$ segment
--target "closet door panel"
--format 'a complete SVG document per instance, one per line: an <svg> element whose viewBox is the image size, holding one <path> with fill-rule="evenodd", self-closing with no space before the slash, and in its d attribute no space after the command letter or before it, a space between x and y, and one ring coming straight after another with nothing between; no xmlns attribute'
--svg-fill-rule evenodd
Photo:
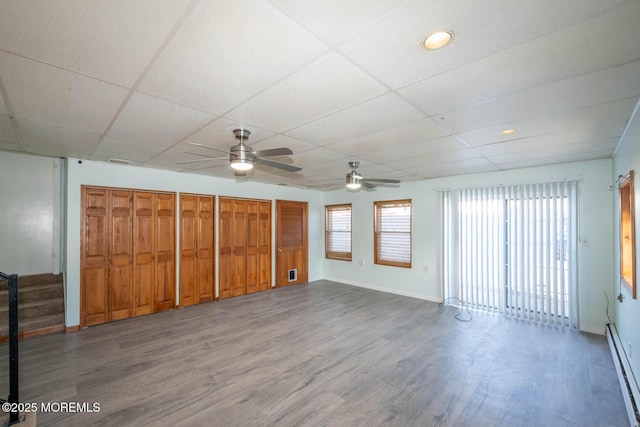
<svg viewBox="0 0 640 427"><path fill-rule="evenodd" d="M181 195L181 216L180 239L180 306L187 306L195 304L196 300L196 278L197 264L196 260L197 240L197 224L196 220L197 210L197 197L190 195Z"/></svg>
<svg viewBox="0 0 640 427"><path fill-rule="evenodd" d="M111 190L111 218L109 230L110 248L110 267L109 290L110 296L109 301L110 307L109 320L118 320L131 317L133 304L132 297L133 258L132 231L133 214L132 209L132 191Z"/></svg>
<svg viewBox="0 0 640 427"><path fill-rule="evenodd" d="M200 196L198 199L198 224L197 247L197 277L198 303L213 301L215 295L214 266L214 197Z"/></svg>
<svg viewBox="0 0 640 427"><path fill-rule="evenodd" d="M264 201L258 203L258 223L257 228L258 232L257 239L257 283L259 291L267 290L271 288L271 227L271 202Z"/></svg>
<svg viewBox="0 0 640 427"><path fill-rule="evenodd" d="M219 261L218 271L219 281L219 298L225 298L232 296L232 262L233 226L233 200L226 198L219 198Z"/></svg>
<svg viewBox="0 0 640 427"><path fill-rule="evenodd" d="M134 225L133 234L134 268L133 294L134 316L148 314L154 312L153 298L154 282L155 278L154 257L154 213L155 195L151 193L138 192L134 194Z"/></svg>
<svg viewBox="0 0 640 427"><path fill-rule="evenodd" d="M175 307L175 215L175 194L168 194L160 193L156 195L155 224L154 230L155 234L154 238L156 245L155 250L154 277L155 277L153 293L154 297L154 312L168 310Z"/></svg>
<svg viewBox="0 0 640 427"><path fill-rule="evenodd" d="M247 230L246 241L246 263L247 267L246 272L246 293L253 293L258 291L259 257L259 237L258 233L259 229L258 202L256 201L247 201L246 230Z"/></svg>
<svg viewBox="0 0 640 427"><path fill-rule="evenodd" d="M246 224L247 219L246 212L247 204L245 200L233 200L233 212L232 227L233 233L232 238L231 271L232 295L235 296L246 294L246 235L247 237Z"/></svg>
<svg viewBox="0 0 640 427"><path fill-rule="evenodd" d="M81 268L82 299L81 306L81 326L89 326L104 323L108 321L108 270L109 266L108 229L107 215L108 211L108 201L107 190L83 187L82 192L82 209Z"/></svg>

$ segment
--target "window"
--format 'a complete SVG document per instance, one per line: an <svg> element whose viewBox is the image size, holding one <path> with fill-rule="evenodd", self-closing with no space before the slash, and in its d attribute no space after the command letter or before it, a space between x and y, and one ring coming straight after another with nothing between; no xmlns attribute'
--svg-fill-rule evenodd
<svg viewBox="0 0 640 427"><path fill-rule="evenodd" d="M344 204L340 205L331 205L325 206L325 257L329 259L344 260L351 261L352 257L351 240L351 204Z"/></svg>
<svg viewBox="0 0 640 427"><path fill-rule="evenodd" d="M634 173L632 169L625 177L620 177L618 185L619 189L620 207L619 237L620 241L620 279L622 284L627 288L634 299L636 298L635 275L635 247L634 212L633 183Z"/></svg>
<svg viewBox="0 0 640 427"><path fill-rule="evenodd" d="M374 202L374 263L379 264L400 267L411 268L411 200L397 200L393 201L386 201Z"/></svg>

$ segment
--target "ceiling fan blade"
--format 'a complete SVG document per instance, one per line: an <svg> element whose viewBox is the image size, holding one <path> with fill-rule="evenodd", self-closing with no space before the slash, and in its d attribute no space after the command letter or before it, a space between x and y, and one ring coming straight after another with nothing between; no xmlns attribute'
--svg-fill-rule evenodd
<svg viewBox="0 0 640 427"><path fill-rule="evenodd" d="M372 183L381 183L394 184L398 184L402 182L400 180L390 179L380 179L367 178L362 180L362 181L366 181Z"/></svg>
<svg viewBox="0 0 640 427"><path fill-rule="evenodd" d="M195 146L212 150L222 152L228 154L230 154L231 153L227 150L221 149L214 147L207 146L202 144L191 142L186 142L187 144Z"/></svg>
<svg viewBox="0 0 640 427"><path fill-rule="evenodd" d="M303 169L292 165L291 165L261 158L257 157L254 157L254 162L259 163L276 168L290 172L297 172Z"/></svg>
<svg viewBox="0 0 640 427"><path fill-rule="evenodd" d="M293 154L292 150L288 148L284 147L280 148L277 148L257 151L253 153L255 157L256 156L261 157L278 156L282 156L289 155Z"/></svg>
<svg viewBox="0 0 640 427"><path fill-rule="evenodd" d="M361 184L364 188L371 189L376 188L376 186L370 183L365 180L360 180Z"/></svg>
<svg viewBox="0 0 640 427"><path fill-rule="evenodd" d="M217 160L219 158L205 158L201 159L197 159L184 161L177 162L175 163L176 165L185 164L195 163L209 161L213 160Z"/></svg>

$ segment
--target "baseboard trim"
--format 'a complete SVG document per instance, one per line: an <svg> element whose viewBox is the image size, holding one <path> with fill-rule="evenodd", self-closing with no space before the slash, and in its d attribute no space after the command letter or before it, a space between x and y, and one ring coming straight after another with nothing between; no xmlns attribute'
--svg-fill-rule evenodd
<svg viewBox="0 0 640 427"><path fill-rule="evenodd" d="M602 335L602 336L606 335L606 327L603 329L597 329L586 327L588 328L579 328L580 332L584 332L598 335Z"/></svg>
<svg viewBox="0 0 640 427"><path fill-rule="evenodd" d="M22 339L51 333L65 331L65 325L55 325L33 330L19 332L19 339ZM2 335L0 338L0 343L4 343L9 341L8 335Z"/></svg>
<svg viewBox="0 0 640 427"><path fill-rule="evenodd" d="M80 325L75 325L71 326L65 327L65 333L71 333L76 332L80 330Z"/></svg>
<svg viewBox="0 0 640 427"><path fill-rule="evenodd" d="M444 301L440 298L436 298L410 292L395 290L387 288L379 287L373 285L337 278L329 277L325 277L324 280L332 281L354 286L373 290L382 292L414 298L428 301L437 303L441 303Z"/></svg>
<svg viewBox="0 0 640 427"><path fill-rule="evenodd" d="M636 403L639 396L640 398L640 391L634 377L621 341L614 323L611 323L606 325L607 338L621 388L623 398L631 426L636 427L640 426L640 417L638 413L638 409Z"/></svg>

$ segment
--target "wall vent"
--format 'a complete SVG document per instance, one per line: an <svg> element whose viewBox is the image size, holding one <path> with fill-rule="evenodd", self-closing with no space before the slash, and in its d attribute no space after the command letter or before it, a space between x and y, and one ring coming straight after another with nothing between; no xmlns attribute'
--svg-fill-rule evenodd
<svg viewBox="0 0 640 427"><path fill-rule="evenodd" d="M129 165L133 163L133 161L124 159L114 158L109 158L108 162L110 163L126 165Z"/></svg>

